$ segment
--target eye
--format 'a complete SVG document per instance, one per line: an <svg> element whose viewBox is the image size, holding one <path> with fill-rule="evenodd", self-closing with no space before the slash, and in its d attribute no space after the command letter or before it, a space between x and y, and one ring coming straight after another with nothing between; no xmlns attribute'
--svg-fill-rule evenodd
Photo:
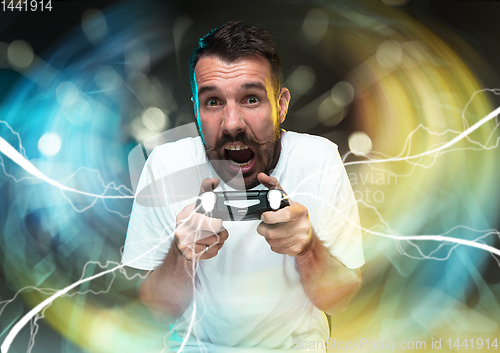
<svg viewBox="0 0 500 353"><path fill-rule="evenodd" d="M208 106L217 106L218 104L217 100L215 99L210 99L207 103Z"/></svg>
<svg viewBox="0 0 500 353"><path fill-rule="evenodd" d="M259 99L256 97L251 97L247 99L247 102L250 104L255 104L259 102Z"/></svg>

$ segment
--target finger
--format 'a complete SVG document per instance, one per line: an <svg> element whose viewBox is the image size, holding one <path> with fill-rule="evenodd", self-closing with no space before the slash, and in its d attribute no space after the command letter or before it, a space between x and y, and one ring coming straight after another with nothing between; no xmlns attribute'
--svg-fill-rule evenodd
<svg viewBox="0 0 500 353"><path fill-rule="evenodd" d="M218 178L207 178L202 181L200 189L200 194L207 191L212 191L219 185L220 181L220 179Z"/></svg>
<svg viewBox="0 0 500 353"><path fill-rule="evenodd" d="M270 246L271 250L276 253L279 254L293 256L297 255L296 254L296 253L293 246L287 247L278 247Z"/></svg>
<svg viewBox="0 0 500 353"><path fill-rule="evenodd" d="M275 250L273 249L279 249L284 248L282 249L288 248L293 246L297 241L294 236L284 236L286 237L270 238L266 238L266 240L271 247L274 252Z"/></svg>
<svg viewBox="0 0 500 353"><path fill-rule="evenodd" d="M177 224L177 229L182 228L190 228L191 231L197 230L200 231L208 231L212 232L212 234L220 232L223 228L221 219L212 218L200 213L192 212L189 216L185 218L181 218L181 212L178 217Z"/></svg>
<svg viewBox="0 0 500 353"><path fill-rule="evenodd" d="M297 244L294 245L289 247L274 247L272 246L270 247L272 251L279 254L286 255L293 257L298 255L301 251L300 247L297 246Z"/></svg>
<svg viewBox="0 0 500 353"><path fill-rule="evenodd" d="M257 232L261 235L267 239L276 239L287 238L294 234L294 229L291 225L286 223L274 224L268 224L261 222L257 227Z"/></svg>
<svg viewBox="0 0 500 353"><path fill-rule="evenodd" d="M213 244L215 245L209 245L196 243L192 243L189 247L179 245L178 248L184 258L189 261L194 261L192 260L198 261L204 259L208 259L216 256L219 251L222 247L224 243Z"/></svg>
<svg viewBox="0 0 500 353"><path fill-rule="evenodd" d="M201 231L194 230L189 233L182 233L183 228L179 230L176 230L175 236L177 237L179 243L186 247L190 244L192 244L196 242L202 244L209 245L213 245L217 243L223 243L227 240L228 236L228 231L225 229L217 234L213 234L213 232Z"/></svg>
<svg viewBox="0 0 500 353"><path fill-rule="evenodd" d="M217 251L221 246L222 248L222 244L209 245L205 244L195 243L192 246L188 248L189 250L201 255L201 254L206 253L213 253Z"/></svg>
<svg viewBox="0 0 500 353"><path fill-rule="evenodd" d="M304 216L307 211L306 207L296 202L289 200L290 204L291 205L276 211L269 211L262 213L261 218L262 221L267 224L271 224L286 223L295 221Z"/></svg>
<svg viewBox="0 0 500 353"><path fill-rule="evenodd" d="M223 243L227 240L228 236L228 232L224 229L222 232L215 234L209 236L199 240L197 240L197 243L211 246L216 244Z"/></svg>
<svg viewBox="0 0 500 353"><path fill-rule="evenodd" d="M181 229L175 232L176 235L179 239L179 243L184 244L190 244L201 241L214 235L214 233L212 232L207 231L191 230L188 232L182 232L186 230L182 229Z"/></svg>
<svg viewBox="0 0 500 353"><path fill-rule="evenodd" d="M269 176L262 172L258 174L257 179L258 179L260 183L269 189L279 189L284 191L280 185L277 179Z"/></svg>
<svg viewBox="0 0 500 353"><path fill-rule="evenodd" d="M292 236L276 239L266 239L272 251L277 253L291 256L295 256L299 255L308 249L311 241L310 237L305 238L297 236Z"/></svg>

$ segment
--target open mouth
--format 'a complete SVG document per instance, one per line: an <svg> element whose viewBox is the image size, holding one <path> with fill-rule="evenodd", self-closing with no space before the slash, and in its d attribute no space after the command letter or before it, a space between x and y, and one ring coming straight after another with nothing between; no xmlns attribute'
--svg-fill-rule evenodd
<svg viewBox="0 0 500 353"><path fill-rule="evenodd" d="M234 165L243 168L249 166L252 162L254 158L254 152L247 145L241 144L235 145L226 145L224 149L225 158Z"/></svg>

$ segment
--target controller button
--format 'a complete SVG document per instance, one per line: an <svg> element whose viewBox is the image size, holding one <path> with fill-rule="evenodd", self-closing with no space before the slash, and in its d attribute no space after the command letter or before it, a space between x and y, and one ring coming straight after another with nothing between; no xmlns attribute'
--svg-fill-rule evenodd
<svg viewBox="0 0 500 353"><path fill-rule="evenodd" d="M211 192L204 192L201 196L201 201L203 209L205 213L212 212L214 209L216 201L216 197L215 193Z"/></svg>
<svg viewBox="0 0 500 353"><path fill-rule="evenodd" d="M269 190L267 195L269 203L270 208L273 210L278 210L280 207L282 199L282 195L281 191L277 189L272 189L274 190Z"/></svg>

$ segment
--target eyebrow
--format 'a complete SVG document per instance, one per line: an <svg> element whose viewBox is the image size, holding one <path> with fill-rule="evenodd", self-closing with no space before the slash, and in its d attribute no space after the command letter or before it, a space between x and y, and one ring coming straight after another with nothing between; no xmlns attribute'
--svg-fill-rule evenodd
<svg viewBox="0 0 500 353"><path fill-rule="evenodd" d="M260 82L250 82L246 83L242 83L241 88L248 89L254 88L267 92L265 85ZM208 85L206 86L202 86L198 91L198 95L200 95L206 92L211 92L219 90L216 86L212 85Z"/></svg>
<svg viewBox="0 0 500 353"><path fill-rule="evenodd" d="M198 91L198 95L200 95L205 92L209 92L218 90L217 89L216 86L210 85L208 86L202 86Z"/></svg>
<svg viewBox="0 0 500 353"><path fill-rule="evenodd" d="M252 88L256 88L263 91L267 92L267 90L265 86L260 82L248 82L250 83L245 83L240 87L248 89Z"/></svg>

